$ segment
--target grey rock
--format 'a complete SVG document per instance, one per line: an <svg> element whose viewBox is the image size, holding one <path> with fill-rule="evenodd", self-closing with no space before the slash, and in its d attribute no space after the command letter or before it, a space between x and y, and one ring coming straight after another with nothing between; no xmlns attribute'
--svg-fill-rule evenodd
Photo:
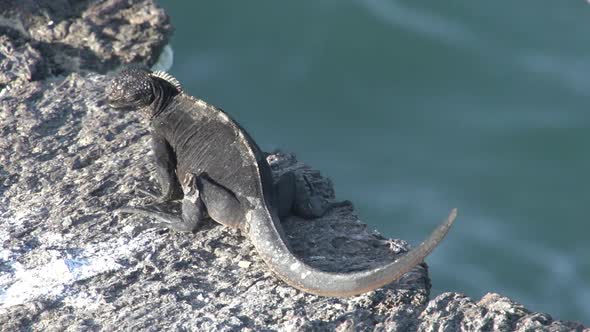
<svg viewBox="0 0 590 332"><path fill-rule="evenodd" d="M112 211L120 206L149 204L150 199L135 193L135 189L154 184L147 133L137 114L113 111L105 105L104 92L107 76L89 71L107 71L117 64L129 61L152 62L160 47L157 43L137 48L133 41L121 42L110 60L93 60L68 67L55 60L73 55L59 42L66 40L59 27L61 21L95 27L107 25L113 29L133 29L131 22L140 22L138 26L156 24L150 32L162 34L156 40L164 42L170 29L164 14L149 1L125 1L79 2L72 7L65 1L17 1L14 6L29 6L30 16L8 11L1 5L1 25L17 32L4 35L7 43L0 47L0 79L7 84L0 94L0 315L0 329L7 331L30 330L56 331L105 330L184 330L207 331L261 330L306 331L312 330L361 331L481 331L494 330L539 331L583 331L580 323L557 321L547 314L530 312L521 305L497 294L488 294L477 302L459 293L445 293L429 301L430 282L425 264L420 265L397 282L377 291L347 299L325 298L303 293L286 285L268 271L250 243L238 232L210 223L191 235L141 227L141 217L116 216ZM294 252L310 265L329 271L354 271L378 265L404 254L408 247L405 241L386 238L369 230L357 217L349 201L336 204L333 185L316 170L300 162L291 154L278 152L268 155L275 176L287 171L295 171L305 194L314 194L318 206L332 206L321 219L288 218L283 224ZM48 16L57 17L52 32L29 32ZM40 36L59 36L44 42L56 47L51 53L39 45ZM104 55L99 47L92 52L100 58ZM178 205L170 204L162 208L178 210ZM125 12L126 19L109 19ZM115 49L105 41L102 50ZM54 77L57 72L68 75Z"/></svg>
<svg viewBox="0 0 590 332"><path fill-rule="evenodd" d="M462 294L449 292L442 294L430 301L418 318L419 322L418 331L583 331L588 331L582 324L574 322L556 321L548 314L531 312L521 305L504 296L490 292L476 302Z"/></svg>
<svg viewBox="0 0 590 332"><path fill-rule="evenodd" d="M66 75L71 72L87 70L103 73L123 64L140 63L150 66L154 64L165 45L172 30L168 17L162 9L156 6L154 0L114 0L96 1L84 0L75 2L63 0L3 0L0 4L0 33L12 39L12 52L3 46L0 50L0 65L4 70L8 64L31 63L28 67L36 68L17 76L25 78L29 76L28 80L41 79L48 75ZM0 84L5 84L6 78L0 76ZM23 47L37 51L22 52ZM43 55L43 61L38 60L38 53ZM16 57L15 52L21 55Z"/></svg>
<svg viewBox="0 0 590 332"><path fill-rule="evenodd" d="M17 84L22 84L26 82L34 80L44 75L45 64L39 51L32 47L30 43L26 43L16 46L12 39L5 35L0 36L0 90L10 83Z"/></svg>

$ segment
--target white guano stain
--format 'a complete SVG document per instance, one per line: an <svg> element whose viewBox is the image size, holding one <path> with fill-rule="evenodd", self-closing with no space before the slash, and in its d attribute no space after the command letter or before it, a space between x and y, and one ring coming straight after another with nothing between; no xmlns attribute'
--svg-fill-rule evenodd
<svg viewBox="0 0 590 332"><path fill-rule="evenodd" d="M79 248L49 249L45 251L47 259L37 264L33 263L29 266L19 263L16 259L23 254L18 248L6 248L0 252L2 259L10 272L0 274L0 309L28 303L37 299L58 296L63 297L63 301L76 305L79 301L80 307L91 300L84 294L73 293L70 289L71 285L77 281L88 279L103 273L122 269L124 266L117 262L133 255L135 251L144 250L146 246L153 246L162 241L145 232L134 238L130 239L123 236L114 238L106 242L94 244ZM45 234L38 239L42 247L61 247L60 234Z"/></svg>

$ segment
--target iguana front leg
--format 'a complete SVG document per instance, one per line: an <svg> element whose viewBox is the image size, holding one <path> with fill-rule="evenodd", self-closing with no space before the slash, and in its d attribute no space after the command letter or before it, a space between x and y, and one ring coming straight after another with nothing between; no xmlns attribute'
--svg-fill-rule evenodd
<svg viewBox="0 0 590 332"><path fill-rule="evenodd" d="M161 192L161 196L157 199L161 202L165 202L179 199L183 197L182 190L175 172L176 168L176 158L172 149L168 142L162 137L152 132L151 146L152 145L156 170L156 177L159 183Z"/></svg>

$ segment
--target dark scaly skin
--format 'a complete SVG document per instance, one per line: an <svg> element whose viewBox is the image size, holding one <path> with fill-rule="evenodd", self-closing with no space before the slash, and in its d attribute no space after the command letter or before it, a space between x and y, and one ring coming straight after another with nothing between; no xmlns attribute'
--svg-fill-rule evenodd
<svg viewBox="0 0 590 332"><path fill-rule="evenodd" d="M371 270L351 273L331 273L318 270L307 265L292 254L285 241L279 219L280 211L288 211L277 201L277 197L290 197L289 193L280 196L272 185L271 171L260 149L247 133L223 111L191 96L184 94L173 79L139 69L128 69L121 72L111 83L107 92L109 103L112 107L134 111L139 110L149 122L152 132L152 146L156 160L157 175L162 189L162 200L169 200L183 195L182 217L143 208L122 208L122 212L141 214L158 220L155 225L182 231L191 231L197 228L200 221L208 217L224 225L241 229L253 243L257 251L275 274L292 286L309 293L326 296L351 296L370 291L388 284L398 279L422 261L441 242L456 218L456 208L435 230L426 241L396 261ZM292 182L285 178L285 183Z"/></svg>

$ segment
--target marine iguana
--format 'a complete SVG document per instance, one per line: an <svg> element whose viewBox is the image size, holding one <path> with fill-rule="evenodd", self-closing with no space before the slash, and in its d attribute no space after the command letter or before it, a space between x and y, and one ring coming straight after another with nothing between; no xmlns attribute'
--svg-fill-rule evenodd
<svg viewBox="0 0 590 332"><path fill-rule="evenodd" d="M158 220L153 225L180 231L192 231L198 228L200 222L208 218L229 227L239 228L251 241L259 254L274 273L291 286L312 294L340 297L357 295L381 287L398 279L422 261L442 240L454 222L457 211L453 209L447 219L439 225L425 242L395 261L370 270L348 273L336 273L321 271L304 263L291 252L280 225L280 218L288 214L294 195L294 180L292 175L281 178L279 187L274 187L270 168L261 149L241 126L222 110L185 93L177 80L167 73L150 71L137 68L129 68L121 71L111 82L107 89L108 104L113 108L130 111L140 111L151 127L152 147L155 157L157 178L162 190L161 201L167 201L182 198L182 212L180 216L141 207L123 207L119 212L140 214Z"/></svg>

